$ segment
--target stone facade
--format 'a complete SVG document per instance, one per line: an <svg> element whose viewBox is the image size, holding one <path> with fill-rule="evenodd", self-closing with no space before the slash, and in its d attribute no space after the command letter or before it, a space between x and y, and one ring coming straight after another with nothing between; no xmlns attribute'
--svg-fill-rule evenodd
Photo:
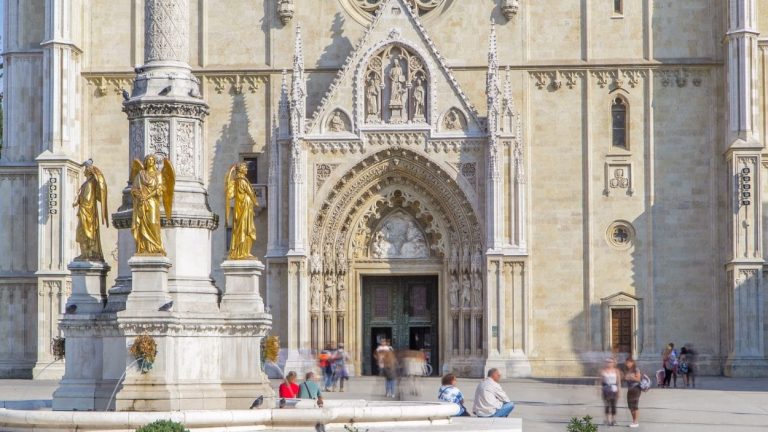
<svg viewBox="0 0 768 432"><path fill-rule="evenodd" d="M144 1L31 0L4 3L4 137L0 166L0 280L0 335L9 342L0 347L0 376L59 376L64 367L54 361L49 347L72 280L67 265L77 255L71 206L82 176L78 164L91 157L102 168L111 190L109 209L120 209L130 159L136 152L133 142L166 143L190 194L189 211L210 222L198 232L212 236L212 250L204 251L217 287L224 286L219 264L226 258L227 232L203 206L206 199L213 213L223 214L223 178L233 161L253 158L255 185L261 201L255 255L266 258L264 301L287 352L282 361L299 368L310 349L343 340L359 372L365 358L364 278L374 275L436 275L439 367L474 376L494 365L514 375L572 375L587 372L622 337L613 318L615 310L630 310L628 350L654 368L666 342L692 343L700 354L701 373L768 376L768 300L765 283L763 188L768 186L768 163L762 160L768 127L764 65L768 48L768 0L612 1L571 2L422 0L204 0L167 12L188 22L157 46L145 47ZM132 66L144 62L145 54L187 59L200 93L178 96L207 103L209 116L170 124L148 111L123 113L121 92L143 78ZM130 275L125 264L132 251L117 250L117 237L128 230L102 230L103 249L110 267L107 287L120 287ZM208 266L189 268L205 293ZM199 139L204 151L193 155L184 150Z"/></svg>

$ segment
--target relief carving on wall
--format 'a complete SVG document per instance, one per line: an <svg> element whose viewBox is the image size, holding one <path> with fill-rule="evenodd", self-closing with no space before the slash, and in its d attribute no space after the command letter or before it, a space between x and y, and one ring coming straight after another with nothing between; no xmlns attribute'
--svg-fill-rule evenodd
<svg viewBox="0 0 768 432"><path fill-rule="evenodd" d="M460 109L454 107L449 110L446 113L443 118L442 127L443 131L454 132L458 132L463 131L467 129L467 122L466 117Z"/></svg>
<svg viewBox="0 0 768 432"><path fill-rule="evenodd" d="M427 121L427 117L429 90L426 69L422 61L417 55L398 45L394 44L383 48L370 59L365 75L365 122L370 123L388 123L399 124L413 122L423 123Z"/></svg>
<svg viewBox="0 0 768 432"><path fill-rule="evenodd" d="M349 120L346 114L339 110L334 110L330 117L328 121L327 130L332 133L335 133L351 131L350 124Z"/></svg>
<svg viewBox="0 0 768 432"><path fill-rule="evenodd" d="M611 196L614 192L623 193L631 197L634 193L632 185L632 167L631 163L625 162L615 163L617 162L607 162L605 168L605 183L603 192L605 196Z"/></svg>
<svg viewBox="0 0 768 432"><path fill-rule="evenodd" d="M392 215L385 220L373 237L373 242L371 246L372 254L374 258L384 259L399 258L427 258L429 255L429 249L425 237L423 233L414 220L402 212L399 212Z"/></svg>
<svg viewBox="0 0 768 432"><path fill-rule="evenodd" d="M158 153L167 159L170 155L170 132L169 123L165 121L152 121L149 125L149 143L150 151L147 153Z"/></svg>
<svg viewBox="0 0 768 432"><path fill-rule="evenodd" d="M178 122L176 134L176 169L179 175L184 176L194 176L195 172L195 156L194 152L195 134L195 123L191 122Z"/></svg>
<svg viewBox="0 0 768 432"><path fill-rule="evenodd" d="M418 13L418 15L422 15L432 11L442 4L446 0L407 0L412 9ZM380 7L384 0L351 0L352 4L363 11L370 13L374 13Z"/></svg>

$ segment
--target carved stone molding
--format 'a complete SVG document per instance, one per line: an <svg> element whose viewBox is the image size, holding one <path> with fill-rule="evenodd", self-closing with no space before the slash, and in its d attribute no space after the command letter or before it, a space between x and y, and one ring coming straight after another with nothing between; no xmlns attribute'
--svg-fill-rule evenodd
<svg viewBox="0 0 768 432"><path fill-rule="evenodd" d="M183 117L197 119L201 119L208 115L209 111L207 106L199 104L194 104L178 102L172 103L134 103L130 105L124 105L123 110L127 115L129 120L145 117Z"/></svg>
<svg viewBox="0 0 768 432"><path fill-rule="evenodd" d="M595 83L601 88L612 90L619 89L629 90L637 87L643 79L648 77L652 70L659 78L662 87L676 87L681 88L686 87L689 83L694 87L701 87L704 77L708 75L707 70L700 68L676 68L672 69L662 68L641 68L635 67L623 69L622 68L610 69L588 70L572 69L538 70L529 72L537 89L555 91L565 87L571 89L576 88L579 81L588 73L595 79Z"/></svg>
<svg viewBox="0 0 768 432"><path fill-rule="evenodd" d="M267 83L269 79L268 75L262 74L253 74L244 73L240 74L201 74L208 82L212 84L215 91L220 94L228 91L234 94L241 94L246 90L251 93L256 93L263 85Z"/></svg>
<svg viewBox="0 0 768 432"><path fill-rule="evenodd" d="M96 87L96 94L99 96L105 96L111 92L117 96L121 96L123 90L130 92L133 86L134 78L129 76L93 76L95 77L86 78L86 82L90 85Z"/></svg>
<svg viewBox="0 0 768 432"><path fill-rule="evenodd" d="M365 153L365 146L363 142L359 141L306 141L306 146L308 150L314 154L344 154Z"/></svg>
<svg viewBox="0 0 768 432"><path fill-rule="evenodd" d="M661 70L656 73L659 76L662 87L675 87L682 88L687 86L689 82L695 87L700 87L705 73L705 71L695 69L679 68L680 69L668 70Z"/></svg>
<svg viewBox="0 0 768 432"><path fill-rule="evenodd" d="M207 218L175 216L170 219L161 216L161 226L167 228L175 227L188 228L199 228L211 230L217 229L219 222L218 215L214 214L212 218ZM114 227L118 229L130 229L132 221L130 212L126 212L124 213L116 213L112 215L112 222Z"/></svg>
<svg viewBox="0 0 768 432"><path fill-rule="evenodd" d="M202 324L191 322L180 322L173 320L154 322L149 321L135 322L123 322L112 319L97 320L61 319L60 327L67 337L90 336L136 336L142 334L159 334L173 336L266 336L270 328L271 320L254 318L247 320L220 320L219 322Z"/></svg>

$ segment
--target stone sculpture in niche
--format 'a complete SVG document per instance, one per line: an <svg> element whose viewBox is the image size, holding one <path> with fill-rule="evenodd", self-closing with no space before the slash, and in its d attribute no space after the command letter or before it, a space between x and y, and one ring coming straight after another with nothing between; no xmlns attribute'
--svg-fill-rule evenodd
<svg viewBox="0 0 768 432"><path fill-rule="evenodd" d="M338 110L333 112L329 122L329 130L332 132L342 132L346 130L346 124L344 119L341 114Z"/></svg>
<svg viewBox="0 0 768 432"><path fill-rule="evenodd" d="M363 78L364 86L366 123L405 123L415 121L422 122L427 121L427 115L429 107L429 89L426 68L419 57L398 44L394 43L383 48L371 57Z"/></svg>
<svg viewBox="0 0 768 432"><path fill-rule="evenodd" d="M346 310L347 298L347 291L343 279L339 281L337 296L337 309L341 311Z"/></svg>
<svg viewBox="0 0 768 432"><path fill-rule="evenodd" d="M374 258L425 258L429 256L429 252L425 237L414 221L404 214L398 213L385 220L378 232L373 236L372 254Z"/></svg>
<svg viewBox="0 0 768 432"><path fill-rule="evenodd" d="M311 278L310 287L311 285L311 292L310 307L312 311L320 311L322 291L321 276L320 274L313 274Z"/></svg>
<svg viewBox="0 0 768 432"><path fill-rule="evenodd" d="M325 278L324 301L324 310L333 310L334 291L334 287L335 285L334 280L334 276L329 275Z"/></svg>
<svg viewBox="0 0 768 432"><path fill-rule="evenodd" d="M463 115L460 111L455 108L451 108L446 114L443 121L443 129L450 131L459 131L465 128L466 121Z"/></svg>
<svg viewBox="0 0 768 432"><path fill-rule="evenodd" d="M482 276L478 273L473 273L472 280L472 303L474 308L482 308Z"/></svg>
<svg viewBox="0 0 768 432"><path fill-rule="evenodd" d="M422 86L421 80L417 80L417 82L413 92L414 104L414 120L419 121L425 121L425 114L424 110L425 104L425 92Z"/></svg>
<svg viewBox="0 0 768 432"><path fill-rule="evenodd" d="M458 279L456 275L451 275L450 292L450 299L451 309L455 309L459 308L459 299L460 289Z"/></svg>
<svg viewBox="0 0 768 432"><path fill-rule="evenodd" d="M462 307L469 307L471 300L471 285L469 277L467 274L462 274L461 298L461 303L460 303Z"/></svg>
<svg viewBox="0 0 768 432"><path fill-rule="evenodd" d="M380 118L379 97L379 83L374 79L370 79L366 86L366 121L371 121Z"/></svg>
<svg viewBox="0 0 768 432"><path fill-rule="evenodd" d="M402 119L405 93L406 93L404 72L403 72L399 57L395 56L392 60L392 64L389 75L390 81L390 97L389 108L391 112L391 120L396 121Z"/></svg>

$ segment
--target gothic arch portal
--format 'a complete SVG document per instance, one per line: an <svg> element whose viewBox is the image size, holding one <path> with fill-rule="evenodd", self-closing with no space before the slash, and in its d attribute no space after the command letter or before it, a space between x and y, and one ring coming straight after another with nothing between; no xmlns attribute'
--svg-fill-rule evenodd
<svg viewBox="0 0 768 432"><path fill-rule="evenodd" d="M439 277L438 297L441 323L456 319L456 325L440 326L447 333L459 330L461 338L443 334L442 341L472 339L467 355L477 355L482 353L481 327L482 323L482 275L483 227L469 200L453 177L427 158L413 151L401 148L390 148L370 155L350 169L329 188L315 217L310 234L310 293L311 337L313 348L320 348L330 342L344 342L349 350L358 350L361 345L361 309L359 304L362 275L384 269L390 274L421 272ZM376 242L375 236L385 222L397 216L407 227L400 227L404 235L418 240L404 240L399 248L414 248L404 256L393 257L374 253ZM452 279L457 281L462 296L450 292ZM465 296L473 301L459 302ZM465 330L462 323L466 320L469 327Z"/></svg>

